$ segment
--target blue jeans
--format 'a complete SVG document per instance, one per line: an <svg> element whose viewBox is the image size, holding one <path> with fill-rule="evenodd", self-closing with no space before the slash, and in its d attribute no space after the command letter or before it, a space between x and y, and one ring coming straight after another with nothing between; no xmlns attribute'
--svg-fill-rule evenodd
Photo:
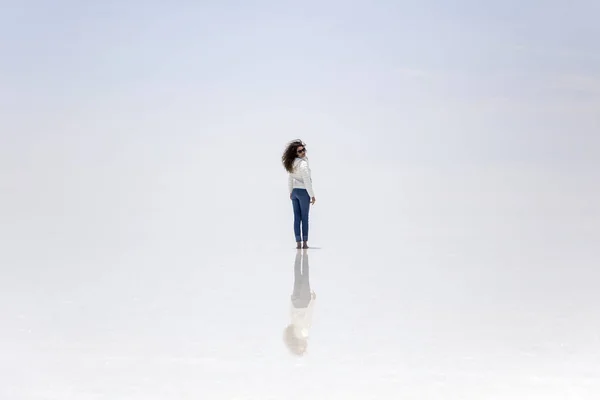
<svg viewBox="0 0 600 400"><path fill-rule="evenodd" d="M304 241L308 241L309 221L310 197L306 189L295 188L292 192L291 197L294 214L294 231L296 239L296 242ZM302 228L302 237L301 234L301 226Z"/></svg>

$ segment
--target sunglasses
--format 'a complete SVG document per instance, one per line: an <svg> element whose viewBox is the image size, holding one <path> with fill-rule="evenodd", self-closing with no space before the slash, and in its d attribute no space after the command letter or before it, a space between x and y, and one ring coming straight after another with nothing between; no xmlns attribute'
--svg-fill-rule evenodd
<svg viewBox="0 0 600 400"><path fill-rule="evenodd" d="M299 154L302 154L306 152L306 148L302 148L304 149L297 150L298 155Z"/></svg>

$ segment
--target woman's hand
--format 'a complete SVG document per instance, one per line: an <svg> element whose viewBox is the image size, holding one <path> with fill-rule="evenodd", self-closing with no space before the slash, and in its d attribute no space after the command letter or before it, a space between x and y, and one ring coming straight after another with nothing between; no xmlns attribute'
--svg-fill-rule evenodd
<svg viewBox="0 0 600 400"><path fill-rule="evenodd" d="M312 203L314 205L316 201L316 198L314 197L312 197L311 201L311 205Z"/></svg>

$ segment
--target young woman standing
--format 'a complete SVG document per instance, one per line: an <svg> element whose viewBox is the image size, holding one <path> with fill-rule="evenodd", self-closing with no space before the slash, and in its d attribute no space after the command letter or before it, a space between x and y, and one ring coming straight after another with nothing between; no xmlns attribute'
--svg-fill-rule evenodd
<svg viewBox="0 0 600 400"><path fill-rule="evenodd" d="M282 162L284 167L288 173L288 189L294 212L294 230L298 250L301 248L308 249L309 216L310 206L315 203L316 199L312 186L311 172L306 154L307 150L305 144L300 140L296 140L289 143L282 157Z"/></svg>

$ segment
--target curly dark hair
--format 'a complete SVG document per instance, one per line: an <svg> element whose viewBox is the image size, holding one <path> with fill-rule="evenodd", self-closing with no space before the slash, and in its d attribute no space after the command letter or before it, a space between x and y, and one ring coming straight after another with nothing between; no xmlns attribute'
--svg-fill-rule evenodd
<svg viewBox="0 0 600 400"><path fill-rule="evenodd" d="M282 162L284 167L288 172L293 173L293 166L294 162L297 157L297 151L298 147L303 146L301 147L306 147L303 141L298 139L289 143L286 148L283 154L282 158Z"/></svg>

